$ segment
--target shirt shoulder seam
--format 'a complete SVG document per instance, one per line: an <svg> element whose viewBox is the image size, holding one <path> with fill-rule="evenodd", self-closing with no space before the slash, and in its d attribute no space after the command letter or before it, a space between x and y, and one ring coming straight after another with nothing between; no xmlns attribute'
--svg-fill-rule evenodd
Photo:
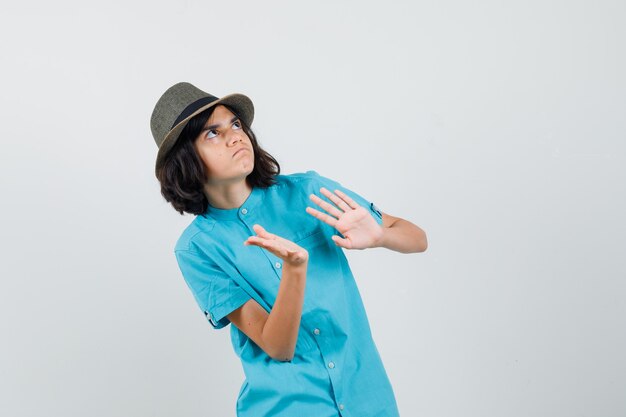
<svg viewBox="0 0 626 417"><path fill-rule="evenodd" d="M201 230L197 230L197 231L186 239L186 247L175 247L174 252L182 252L184 251L194 253L199 255L200 254L198 251L191 248L191 244L193 243L195 237L203 231Z"/></svg>

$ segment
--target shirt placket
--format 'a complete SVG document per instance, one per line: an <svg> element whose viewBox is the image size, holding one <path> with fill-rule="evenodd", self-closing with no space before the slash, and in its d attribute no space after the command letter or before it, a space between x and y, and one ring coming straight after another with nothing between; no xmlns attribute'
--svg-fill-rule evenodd
<svg viewBox="0 0 626 417"><path fill-rule="evenodd" d="M338 347L334 342L336 338L333 334L332 327L325 321L321 318L310 318L306 319L302 318L301 326L312 334L320 352L326 370L329 376L333 390L334 398L336 405L342 416L350 416L343 397L343 384L342 377L343 363L341 363Z"/></svg>
<svg viewBox="0 0 626 417"><path fill-rule="evenodd" d="M256 235L252 226L257 222L258 216L255 210L249 208L244 205L239 209L238 214L239 219L247 228L251 236ZM274 273L279 280L282 274L282 270L283 264L282 259L272 254L268 250L263 250L262 252L268 260L271 266Z"/></svg>
<svg viewBox="0 0 626 417"><path fill-rule="evenodd" d="M333 338L330 325L325 323L322 319L316 320L314 324L302 317L300 331L307 331L311 334L321 354L324 365L330 379L333 390L335 402L339 411L342 416L348 416L350 415L345 404L342 399L343 395L341 372L343 364L338 361L339 357L339 353L336 346L333 345ZM238 214L239 219L248 229L251 235L256 235L252 227L258 220L259 217L255 211L249 208L244 205L239 209ZM275 274L277 279L281 280L283 263L282 259L272 254L266 250L262 250L263 254L265 255ZM311 311L305 297L303 305L303 311Z"/></svg>

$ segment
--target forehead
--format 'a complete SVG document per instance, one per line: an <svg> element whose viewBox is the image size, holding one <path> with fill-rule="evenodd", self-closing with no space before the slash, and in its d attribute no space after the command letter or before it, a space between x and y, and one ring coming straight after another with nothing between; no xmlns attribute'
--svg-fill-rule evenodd
<svg viewBox="0 0 626 417"><path fill-rule="evenodd" d="M218 124L223 121L229 121L235 115L223 105L217 105L211 115L207 121L207 125Z"/></svg>

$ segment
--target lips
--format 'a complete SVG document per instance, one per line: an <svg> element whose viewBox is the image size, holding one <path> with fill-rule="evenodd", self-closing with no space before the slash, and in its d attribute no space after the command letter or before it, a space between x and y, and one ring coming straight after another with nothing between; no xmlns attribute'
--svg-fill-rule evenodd
<svg viewBox="0 0 626 417"><path fill-rule="evenodd" d="M243 151L249 151L245 148L240 148L240 149L236 151L233 155L233 158L239 154Z"/></svg>

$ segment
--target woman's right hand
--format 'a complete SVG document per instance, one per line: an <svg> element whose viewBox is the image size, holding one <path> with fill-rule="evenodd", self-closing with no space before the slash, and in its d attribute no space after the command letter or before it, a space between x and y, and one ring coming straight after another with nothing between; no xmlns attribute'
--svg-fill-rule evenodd
<svg viewBox="0 0 626 417"><path fill-rule="evenodd" d="M255 224L252 229L258 234L255 236L250 236L244 243L244 245L253 245L261 247L267 250L276 256L282 259L284 263L293 266L305 265L308 261L308 251L292 242L277 235L267 232L262 226Z"/></svg>

